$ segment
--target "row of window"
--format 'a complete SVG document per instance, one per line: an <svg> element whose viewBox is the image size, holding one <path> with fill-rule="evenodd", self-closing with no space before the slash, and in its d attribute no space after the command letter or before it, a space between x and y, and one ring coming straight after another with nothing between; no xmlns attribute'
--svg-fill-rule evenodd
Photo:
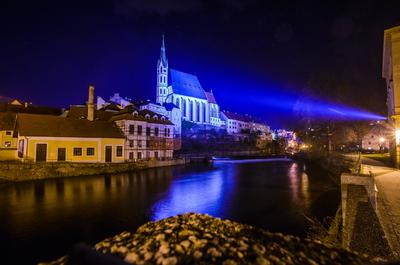
<svg viewBox="0 0 400 265"><path fill-rule="evenodd" d="M79 147L74 147L73 150L73 156L82 156L83 152L83 148ZM95 154L95 148L91 147L87 147L89 148L86 148L86 156L94 156ZM123 147L121 146L116 146L116 157L122 157L123 155Z"/></svg>
<svg viewBox="0 0 400 265"><path fill-rule="evenodd" d="M128 130L130 135L134 135L135 133L135 125L131 125L133 124L129 125L129 129ZM164 128L164 132L163 133L165 137L170 137L170 128ZM141 125L137 125L136 130L137 128L137 135L142 135L142 129L143 129ZM157 127L155 127L153 132L154 136L159 136L160 134L159 128ZM151 129L150 127L146 127L146 136L151 136Z"/></svg>
<svg viewBox="0 0 400 265"><path fill-rule="evenodd" d="M138 160L143 159L143 157L142 152L137 152L137 158ZM154 158L158 159L159 158L163 158L162 156L160 157L159 152L155 151L154 154ZM133 160L135 159L134 156L134 152L129 152L129 160ZM150 154L151 153L147 152L147 157L150 158Z"/></svg>

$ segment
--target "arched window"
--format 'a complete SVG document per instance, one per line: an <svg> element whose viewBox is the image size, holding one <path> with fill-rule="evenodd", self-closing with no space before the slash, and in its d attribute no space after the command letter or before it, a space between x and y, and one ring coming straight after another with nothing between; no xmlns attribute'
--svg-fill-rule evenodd
<svg viewBox="0 0 400 265"><path fill-rule="evenodd" d="M179 98L176 98L175 103L175 104L179 109L180 107L180 102Z"/></svg>
<svg viewBox="0 0 400 265"><path fill-rule="evenodd" d="M187 100L189 101L188 114L188 119L191 121L193 121L193 102L191 100Z"/></svg>
<svg viewBox="0 0 400 265"><path fill-rule="evenodd" d="M196 105L195 107L196 102L192 101L191 102L191 106L190 108L191 112L190 119L193 121L195 121L195 109Z"/></svg>
<svg viewBox="0 0 400 265"><path fill-rule="evenodd" d="M207 107L206 103L203 103L203 122L207 122L206 115L206 105Z"/></svg>
<svg viewBox="0 0 400 265"><path fill-rule="evenodd" d="M184 99L182 99L182 114L185 118L187 116L186 113L186 100Z"/></svg>
<svg viewBox="0 0 400 265"><path fill-rule="evenodd" d="M197 105L197 121L200 122L201 120L201 118L200 113L201 115L200 110L200 104L198 101L196 105Z"/></svg>

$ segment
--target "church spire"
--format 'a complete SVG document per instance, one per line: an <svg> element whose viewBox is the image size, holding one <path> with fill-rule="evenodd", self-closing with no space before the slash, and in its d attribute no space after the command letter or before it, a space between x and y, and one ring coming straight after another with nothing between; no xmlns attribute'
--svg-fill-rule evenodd
<svg viewBox="0 0 400 265"><path fill-rule="evenodd" d="M160 59L163 65L166 66L167 66L168 62L166 56L166 52L164 38L164 34L162 34L162 42L161 46Z"/></svg>

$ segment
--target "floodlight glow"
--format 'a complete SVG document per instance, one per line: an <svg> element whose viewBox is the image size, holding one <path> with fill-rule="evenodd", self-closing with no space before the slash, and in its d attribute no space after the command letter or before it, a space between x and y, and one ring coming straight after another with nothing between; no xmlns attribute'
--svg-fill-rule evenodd
<svg viewBox="0 0 400 265"><path fill-rule="evenodd" d="M385 142L385 138L381 137L379 139L380 144L381 143Z"/></svg>
<svg viewBox="0 0 400 265"><path fill-rule="evenodd" d="M396 141L396 145L399 145L400 143L400 129L396 129L395 134Z"/></svg>

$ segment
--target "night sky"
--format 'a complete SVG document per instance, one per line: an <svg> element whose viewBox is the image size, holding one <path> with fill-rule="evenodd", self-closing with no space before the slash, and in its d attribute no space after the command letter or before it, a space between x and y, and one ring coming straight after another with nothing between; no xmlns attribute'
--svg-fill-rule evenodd
<svg viewBox="0 0 400 265"><path fill-rule="evenodd" d="M165 32L167 53L170 68L197 74L204 88L212 89L222 109L257 115L276 124L280 113L264 103L263 98L283 99L285 94L297 97L305 95L340 103L385 115L386 109L385 101L386 95L385 83L381 76L383 30L400 24L399 1L265 1L215 0L209 1L179 0L39 1L2 0L0 4L0 95L31 101L35 104L66 107L86 101L88 84L93 83L96 87L96 94L107 98L116 92L136 100L155 99L156 65L159 54L161 35Z"/></svg>

